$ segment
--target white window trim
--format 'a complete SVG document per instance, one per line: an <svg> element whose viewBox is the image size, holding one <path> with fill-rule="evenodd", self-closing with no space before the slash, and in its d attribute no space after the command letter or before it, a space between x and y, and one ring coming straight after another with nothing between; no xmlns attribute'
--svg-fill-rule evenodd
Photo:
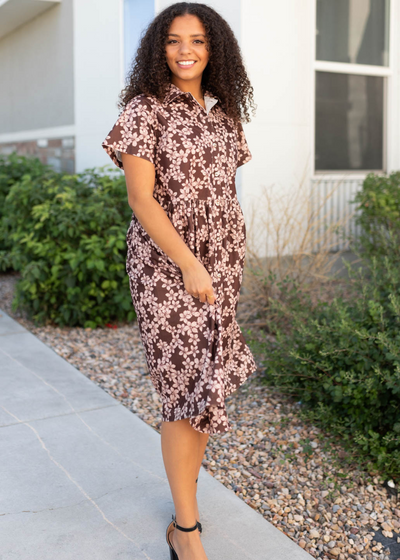
<svg viewBox="0 0 400 560"><path fill-rule="evenodd" d="M399 79L395 71L398 66L398 60L397 51L400 45L396 45L397 21L400 15L396 0L391 0L389 4L389 66L386 67L316 60L316 37L317 13L317 0L312 0L312 27L311 50L312 62L311 69L311 148L312 157L311 166L311 176L312 180L327 179L333 179L341 177L358 179L365 178L368 173L374 172L374 170L343 170L324 172L315 169L315 93L316 71L322 71L363 75L380 76L384 77L384 100L383 117L384 121L383 140L383 164L384 170L376 170L375 173L385 174L400 166L399 156L400 152L399 139L400 134L398 101L400 97Z"/></svg>
<svg viewBox="0 0 400 560"><path fill-rule="evenodd" d="M325 71L346 74L371 75L372 76L391 76L393 72L391 67L386 67L369 65L359 64L343 63L327 61L319 61L314 61L314 70L319 71Z"/></svg>
<svg viewBox="0 0 400 560"><path fill-rule="evenodd" d="M75 125L67 125L65 126L27 130L0 134L0 144L4 144L13 143L33 141L43 138L51 139L52 138L74 137L76 133Z"/></svg>

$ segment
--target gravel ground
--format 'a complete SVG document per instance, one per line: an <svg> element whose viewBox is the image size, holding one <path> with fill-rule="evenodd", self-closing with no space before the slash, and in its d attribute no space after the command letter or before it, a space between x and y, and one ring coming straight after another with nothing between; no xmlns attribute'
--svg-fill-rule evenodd
<svg viewBox="0 0 400 560"><path fill-rule="evenodd" d="M342 560L400 559L400 505L382 486L383 481L341 461L347 453L329 439L318 429L301 421L297 413L299 405L261 385L261 372L256 372L234 393L227 398L227 407L232 428L226 435L210 436L203 465L207 471L314 557L324 559L335 558ZM97 329L45 327L36 327L19 313L11 312L11 301L18 274L0 274L0 307L89 378L159 432L161 407L158 396L151 383L137 325L122 325L117 328Z"/></svg>

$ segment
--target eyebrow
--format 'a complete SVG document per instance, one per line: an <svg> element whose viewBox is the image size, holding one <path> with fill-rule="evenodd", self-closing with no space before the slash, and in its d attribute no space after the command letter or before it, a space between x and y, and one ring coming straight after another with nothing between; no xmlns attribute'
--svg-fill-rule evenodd
<svg viewBox="0 0 400 560"><path fill-rule="evenodd" d="M196 37L201 36L205 37L205 35L203 34L193 34L189 36L192 37ZM174 36L179 37L179 35L177 34L172 34L170 33L166 36Z"/></svg>

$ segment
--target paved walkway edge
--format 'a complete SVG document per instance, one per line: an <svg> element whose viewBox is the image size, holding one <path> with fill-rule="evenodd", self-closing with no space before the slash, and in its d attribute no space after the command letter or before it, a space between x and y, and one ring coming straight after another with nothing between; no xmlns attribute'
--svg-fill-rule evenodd
<svg viewBox="0 0 400 560"><path fill-rule="evenodd" d="M164 532L174 510L161 455L160 435L136 415L110 396L4 312L0 309L0 526L0 560L71 560L77 557L87 560L169 560L169 553ZM306 560L312 557L214 478L202 467L198 484L198 500L203 530L202 538L209 560Z"/></svg>

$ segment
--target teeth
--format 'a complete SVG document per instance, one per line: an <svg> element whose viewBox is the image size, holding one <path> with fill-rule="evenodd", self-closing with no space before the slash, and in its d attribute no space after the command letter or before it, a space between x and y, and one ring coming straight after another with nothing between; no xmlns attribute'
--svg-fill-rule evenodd
<svg viewBox="0 0 400 560"><path fill-rule="evenodd" d="M179 61L178 64L183 65L191 65L196 61Z"/></svg>

